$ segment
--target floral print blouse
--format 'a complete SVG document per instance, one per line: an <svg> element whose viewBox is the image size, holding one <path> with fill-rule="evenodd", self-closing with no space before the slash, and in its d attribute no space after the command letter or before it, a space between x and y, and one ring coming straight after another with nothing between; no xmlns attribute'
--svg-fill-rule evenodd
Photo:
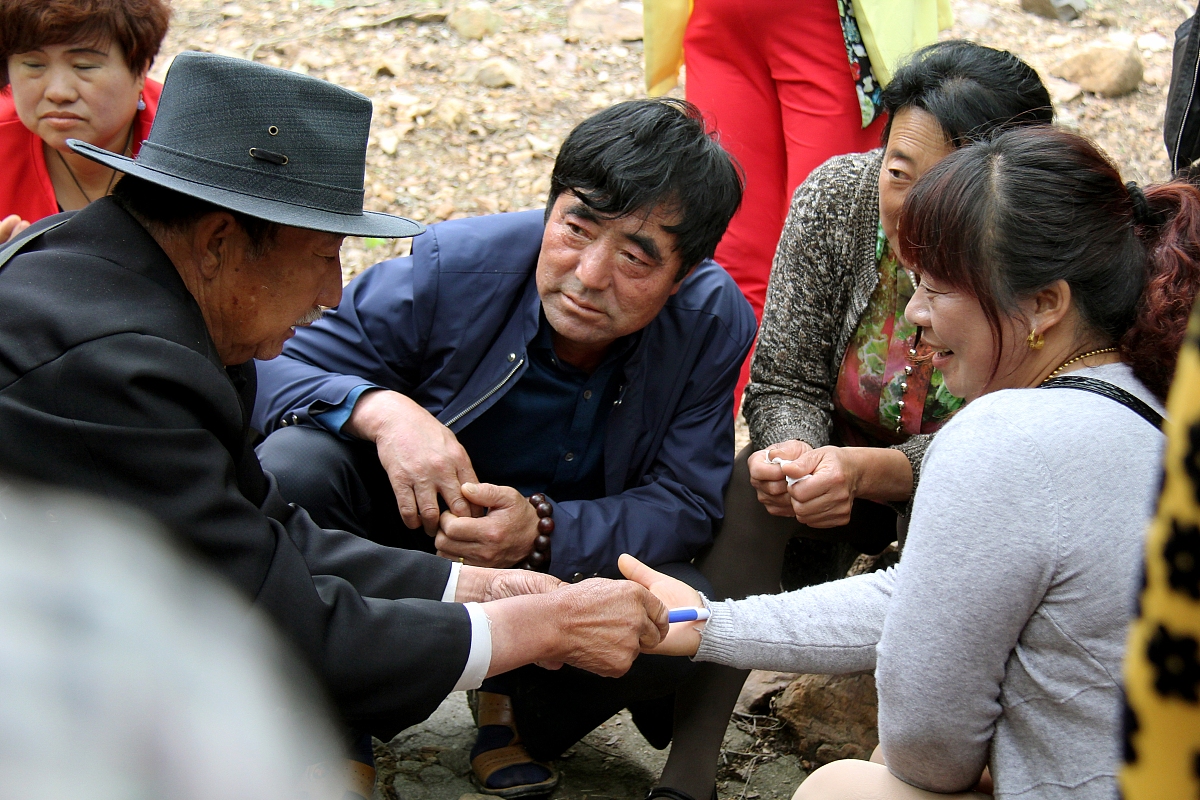
<svg viewBox="0 0 1200 800"><path fill-rule="evenodd" d="M872 70L870 59L863 41L851 0L837 0L851 72L854 80L862 117L862 127L865 128L873 122L876 117L883 113L881 95L882 89Z"/></svg>
<svg viewBox="0 0 1200 800"><path fill-rule="evenodd" d="M874 446L898 444L912 435L936 432L964 402L946 390L941 373L930 365L928 347L916 344L917 328L904 317L904 310L914 291L913 279L894 256L880 225L878 232L876 255L879 267L879 279L856 331L849 343L839 373L834 398L834 434L846 446Z"/></svg>

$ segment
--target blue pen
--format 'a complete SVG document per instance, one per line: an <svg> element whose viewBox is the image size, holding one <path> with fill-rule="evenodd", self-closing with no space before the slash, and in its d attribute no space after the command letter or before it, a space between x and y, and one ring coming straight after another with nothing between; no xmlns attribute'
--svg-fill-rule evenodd
<svg viewBox="0 0 1200 800"><path fill-rule="evenodd" d="M688 607L686 608L678 608L669 610L669 615L668 619L669 623L697 621L702 621L706 620L710 617L710 613L708 609L700 607Z"/></svg>

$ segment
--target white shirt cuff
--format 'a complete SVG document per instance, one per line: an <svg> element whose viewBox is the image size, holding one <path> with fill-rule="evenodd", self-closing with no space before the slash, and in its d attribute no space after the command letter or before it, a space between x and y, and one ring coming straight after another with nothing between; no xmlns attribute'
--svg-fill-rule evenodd
<svg viewBox="0 0 1200 800"><path fill-rule="evenodd" d="M451 565L451 571L441 599L442 602L454 602L457 590L457 586L462 566L462 562L454 561Z"/></svg>
<svg viewBox="0 0 1200 800"><path fill-rule="evenodd" d="M490 666L492 651L490 620L480 603L466 603L464 605L469 615L472 634L468 658L462 674L452 690L459 691L478 688L486 677ZM458 573L453 573L452 580L456 579Z"/></svg>

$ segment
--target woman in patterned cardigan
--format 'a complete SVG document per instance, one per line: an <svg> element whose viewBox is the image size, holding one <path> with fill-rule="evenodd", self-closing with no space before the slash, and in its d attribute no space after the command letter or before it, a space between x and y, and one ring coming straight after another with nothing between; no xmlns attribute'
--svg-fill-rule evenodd
<svg viewBox="0 0 1200 800"><path fill-rule="evenodd" d="M1049 95L1033 69L1012 54L963 41L946 41L921 49L895 73L882 98L889 117L882 150L836 157L815 170L796 191L776 254L744 408L752 442L736 459L722 530L700 566L723 600L778 592L785 549L794 536L802 550L794 583L802 586L841 577L858 553L879 553L902 533L907 505L917 483L922 456L932 434L962 403L946 391L939 375L921 355L917 331L902 315L914 286L896 258L896 220L908 190L923 173L955 149L994 130L1024 124L1049 124L1054 116ZM684 800L711 796L721 738L747 672L707 663L695 681L678 694L672 752L652 796Z"/></svg>

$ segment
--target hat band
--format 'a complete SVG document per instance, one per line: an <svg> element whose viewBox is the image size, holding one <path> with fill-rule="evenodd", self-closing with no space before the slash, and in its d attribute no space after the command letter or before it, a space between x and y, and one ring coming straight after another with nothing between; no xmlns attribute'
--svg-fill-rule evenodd
<svg viewBox="0 0 1200 800"><path fill-rule="evenodd" d="M196 183L234 192L261 199L287 203L340 214L362 215L364 193L362 189L353 189L308 181L253 168L230 164L179 151L145 140L134 162L145 167Z"/></svg>

